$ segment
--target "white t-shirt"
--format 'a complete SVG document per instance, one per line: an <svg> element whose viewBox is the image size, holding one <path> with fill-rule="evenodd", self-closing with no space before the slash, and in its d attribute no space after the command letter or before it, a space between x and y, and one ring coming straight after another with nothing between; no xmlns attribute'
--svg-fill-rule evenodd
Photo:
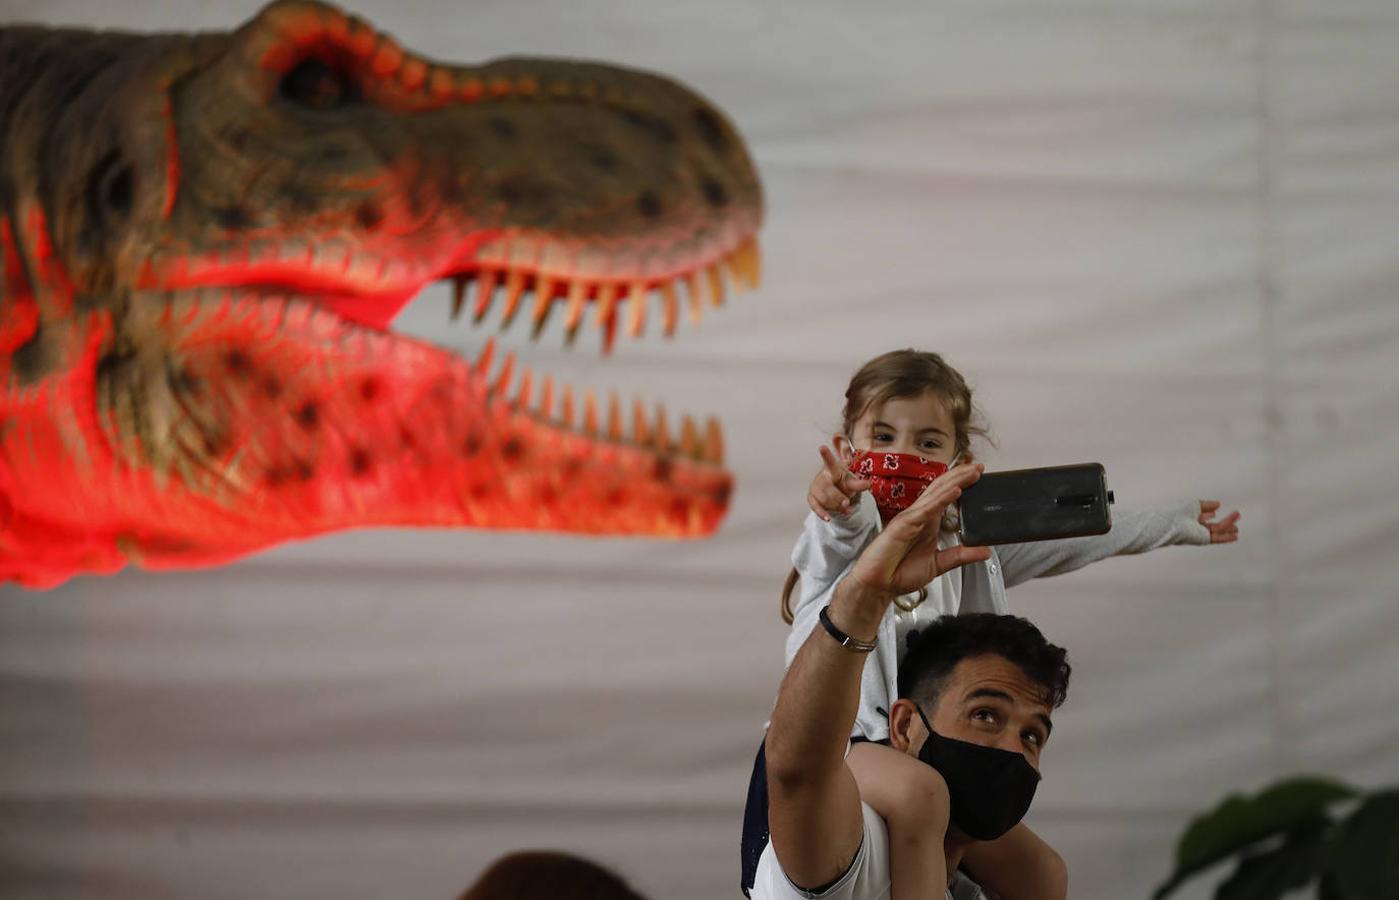
<svg viewBox="0 0 1399 900"><path fill-rule="evenodd" d="M890 871L887 827L881 817L867 804L862 804L863 818L863 838L860 848L846 873L834 884L818 895L794 886L780 867L771 841L765 848L759 862L750 900L877 900L890 900ZM985 895L976 884L957 872L946 895L947 900L986 900Z"/></svg>

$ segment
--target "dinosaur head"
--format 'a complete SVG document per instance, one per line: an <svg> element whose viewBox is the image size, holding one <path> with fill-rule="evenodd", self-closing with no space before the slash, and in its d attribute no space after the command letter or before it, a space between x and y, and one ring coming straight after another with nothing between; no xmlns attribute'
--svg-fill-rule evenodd
<svg viewBox="0 0 1399 900"><path fill-rule="evenodd" d="M761 189L741 138L714 105L665 77L598 64L512 57L474 66L445 65L414 55L368 24L321 2L281 0L232 34L115 36L108 85L86 82L48 138L52 176L37 193L70 307L106 318L92 352L94 431L124 480L125 498L95 471L74 480L76 496L104 496L116 529L152 563L300 536L362 525L427 524L682 536L709 534L725 512L731 487L717 423L667 425L663 411L582 397L508 358L495 365L488 341L472 361L392 331L391 321L427 284L451 281L454 317L467 305L477 322L498 305L507 324L524 309L537 335L550 314L562 315L569 342L586 326L597 328L606 349L617 332L674 331L684 294L693 318L732 288L756 286ZM162 510L155 530L121 508ZM39 298L41 320L59 309Z"/></svg>

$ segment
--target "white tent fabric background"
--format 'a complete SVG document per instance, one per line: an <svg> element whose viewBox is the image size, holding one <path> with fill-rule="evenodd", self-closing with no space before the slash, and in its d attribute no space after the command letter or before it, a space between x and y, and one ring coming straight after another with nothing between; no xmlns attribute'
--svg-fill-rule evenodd
<svg viewBox="0 0 1399 900"><path fill-rule="evenodd" d="M584 386L619 387L724 420L739 492L719 536L692 544L460 532L360 532L293 546L218 571L78 580L47 594L0 591L0 895L11 898L453 897L495 856L517 847L566 847L612 864L650 896L689 900L736 896L739 822L749 765L782 670L776 598L820 440L836 425L844 382L862 360L898 345L940 349L970 376L1000 445L983 454L996 467L1101 459L1123 507L1215 496L1243 509L1243 540L1233 547L1172 549L1015 589L1011 603L1070 649L1076 671L1030 823L1068 858L1076 897L1140 898L1168 872L1172 842L1190 816L1222 796L1295 771L1325 771L1368 786L1399 782L1399 389L1399 6L1382 0L1140 0L896 3L586 0L360 3L353 8L423 54L463 61L512 53L587 56L668 72L717 100L749 138L768 191L765 285L669 340L624 341L608 361L589 348L565 353L554 329L530 353L545 370ZM257 8L249 2L2 0L0 18L140 29L229 27ZM471 352L482 336L446 321L446 291L434 287L403 317L401 328Z"/></svg>

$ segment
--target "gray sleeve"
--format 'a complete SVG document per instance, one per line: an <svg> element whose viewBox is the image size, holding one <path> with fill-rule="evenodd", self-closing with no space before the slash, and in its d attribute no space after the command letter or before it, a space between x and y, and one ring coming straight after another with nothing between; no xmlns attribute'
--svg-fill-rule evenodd
<svg viewBox="0 0 1399 900"><path fill-rule="evenodd" d="M833 516L830 522L822 520L814 513L808 513L803 531L792 552L792 564L802 578L804 592L819 591L842 575L877 532L877 512L872 501L859 502L858 498L852 510L847 516Z"/></svg>
<svg viewBox="0 0 1399 900"><path fill-rule="evenodd" d="M1063 574L1112 556L1138 554L1167 546L1186 544L1202 545L1210 543L1209 530L1198 521L1199 503L1193 500L1173 507L1114 513L1111 531L1104 535L1003 545L996 548L1002 566L1005 584L1009 588L1034 578Z"/></svg>

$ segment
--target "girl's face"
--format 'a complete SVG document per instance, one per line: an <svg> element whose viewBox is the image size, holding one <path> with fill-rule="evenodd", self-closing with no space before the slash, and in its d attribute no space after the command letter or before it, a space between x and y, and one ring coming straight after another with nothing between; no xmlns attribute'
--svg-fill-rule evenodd
<svg viewBox="0 0 1399 900"><path fill-rule="evenodd" d="M956 456L956 431L952 416L942 396L933 390L914 397L894 398L881 405L872 406L858 419L848 440L842 435L834 436L833 442L845 461L849 462L856 451L875 451L911 454L952 465Z"/></svg>

